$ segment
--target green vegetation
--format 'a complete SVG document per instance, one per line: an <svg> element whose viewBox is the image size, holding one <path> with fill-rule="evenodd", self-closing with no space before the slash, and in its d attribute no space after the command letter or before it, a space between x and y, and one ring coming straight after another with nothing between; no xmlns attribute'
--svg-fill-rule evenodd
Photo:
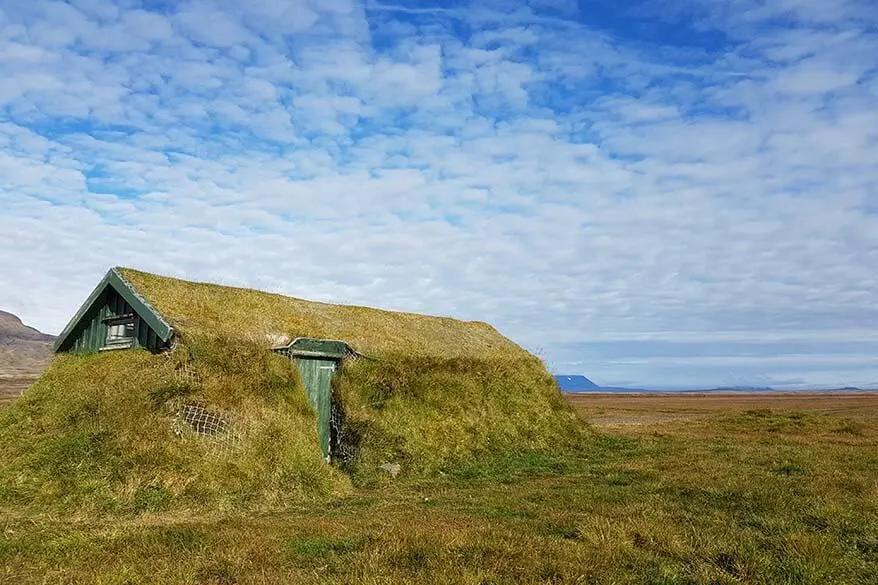
<svg viewBox="0 0 878 585"><path fill-rule="evenodd" d="M335 386L334 393L346 413L346 427L354 438L348 439L359 447L358 456L350 470L357 481L388 479L386 474L376 474L383 462L397 462L405 474L459 474L465 469L490 467L510 458L530 457L573 451L586 440L588 432L556 389L554 382L536 358L480 360L468 358L443 358L390 356L379 361L360 360L346 367Z"/></svg>
<svg viewBox="0 0 878 585"><path fill-rule="evenodd" d="M23 396L0 410L0 583L201 584L290 583L445 583L844 584L878 583L878 421L758 409L691 421L630 427L627 431L594 431L578 419L538 360L483 324L307 302L253 291L190 283L128 271L123 272L176 327L178 346L160 356L139 350L60 356ZM293 363L270 352L270 335L342 338L369 357L348 363L334 380L333 395L344 407L346 440L355 456L342 465L326 465L320 457L315 418ZM386 464L400 465L398 478L384 472Z"/></svg>
<svg viewBox="0 0 878 585"><path fill-rule="evenodd" d="M396 355L451 358L458 357L485 360L500 358L519 359L528 356L526 352L486 323L458 321L454 319L380 310L372 308L314 302L255 290L192 282L160 276L123 268L118 271L185 337L193 335L220 336L236 339L250 339L267 346L266 336L283 335L293 338L301 336L343 340L360 352L375 358L387 358Z"/></svg>
<svg viewBox="0 0 878 585"><path fill-rule="evenodd" d="M754 411L678 423L628 427L620 431L597 433L575 453L560 456L525 454L494 459L492 465L425 479L403 479L384 485L355 488L346 495L325 497L305 505L254 511L146 512L130 516L67 509L63 515L9 505L0 511L0 583L235 583L417 583L796 584L876 584L878 559L878 418L854 420L796 412Z"/></svg>
<svg viewBox="0 0 878 585"><path fill-rule="evenodd" d="M429 477L487 465L512 457L574 450L589 433L560 394L540 362L486 324L305 301L256 291L188 282L123 269L124 276L174 325L176 348L157 356L142 350L59 356L40 380L0 416L0 448L8 455L0 463L0 502L35 508L133 514L174 510L278 509L349 492L353 486L387 482L391 477L380 468L390 465L407 477ZM346 363L334 381L334 396L345 412L343 438L350 456L339 466L327 466L320 457L315 418L293 363L271 352L272 337L301 335L344 339L368 357Z"/></svg>
<svg viewBox="0 0 878 585"><path fill-rule="evenodd" d="M188 348L166 355L154 355L141 350L80 356L60 355L42 378L11 405L0 411L0 442L5 456L0 461L0 503L62 512L74 508L92 512L132 514L183 508L224 509L243 506L282 506L291 501L318 498L349 492L351 484L343 472L325 465L318 452L314 416L291 362L251 344L210 343L195 339ZM196 434L178 414L183 404L202 401L229 426L227 432L213 436Z"/></svg>
<svg viewBox="0 0 878 585"><path fill-rule="evenodd" d="M425 477L493 468L506 459L575 450L589 433L557 391L536 358L482 360L401 356L384 361L362 359L346 366L337 378L334 393L346 412L345 437L355 456L340 466L327 466L320 456L314 415L292 362L251 341L192 336L173 352L156 356L143 350L60 356L38 382L0 414L0 445L6 455L0 462L0 502L62 511L74 506L87 511L131 514L183 509L276 508L349 492L353 482L362 485L391 481L381 465L397 464L405 477ZM196 420L183 420L186 407L205 413ZM214 436L193 432L212 423L219 430Z"/></svg>

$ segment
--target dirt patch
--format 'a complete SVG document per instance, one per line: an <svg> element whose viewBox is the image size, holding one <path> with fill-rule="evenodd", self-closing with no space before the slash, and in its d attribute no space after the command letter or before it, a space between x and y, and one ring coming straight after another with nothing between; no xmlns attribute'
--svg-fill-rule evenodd
<svg viewBox="0 0 878 585"><path fill-rule="evenodd" d="M35 382L38 376L0 376L0 406L4 406L10 403L16 398L28 387Z"/></svg>
<svg viewBox="0 0 878 585"><path fill-rule="evenodd" d="M789 410L809 412L855 419L878 419L878 393L810 393L738 393L704 394L693 393L629 394L566 394L567 398L581 416L593 424L604 427L657 424L706 418L717 415L760 409Z"/></svg>

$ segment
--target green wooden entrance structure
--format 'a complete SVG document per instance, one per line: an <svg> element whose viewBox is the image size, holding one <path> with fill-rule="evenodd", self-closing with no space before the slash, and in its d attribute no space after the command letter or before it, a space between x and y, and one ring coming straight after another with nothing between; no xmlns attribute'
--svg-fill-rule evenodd
<svg viewBox="0 0 878 585"><path fill-rule="evenodd" d="M330 462L332 455L332 428L333 408L331 382L334 375L338 370L343 359L358 355L345 342L341 341L299 337L293 340L289 345L273 348L274 352L285 356L296 364L309 399L317 415L317 429L321 451L326 460Z"/></svg>

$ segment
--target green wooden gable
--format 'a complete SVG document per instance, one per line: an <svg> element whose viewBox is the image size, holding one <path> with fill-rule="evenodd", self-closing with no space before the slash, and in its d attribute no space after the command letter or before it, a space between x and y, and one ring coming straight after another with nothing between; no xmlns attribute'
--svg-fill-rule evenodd
<svg viewBox="0 0 878 585"><path fill-rule="evenodd" d="M85 353L117 348L140 347L156 351L167 348L173 336L173 328L114 268L110 270L92 292L55 341L54 352Z"/></svg>

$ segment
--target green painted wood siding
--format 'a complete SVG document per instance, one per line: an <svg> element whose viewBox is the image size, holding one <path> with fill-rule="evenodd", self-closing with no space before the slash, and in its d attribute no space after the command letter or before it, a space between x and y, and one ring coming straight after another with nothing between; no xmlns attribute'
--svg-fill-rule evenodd
<svg viewBox="0 0 878 585"><path fill-rule="evenodd" d="M71 336L59 350L77 353L87 353L100 351L106 344L107 326L104 319L135 313L132 308L119 293L111 288L107 288L89 312L81 318ZM134 321L135 330L134 343L133 347L145 348L154 351L158 351L168 346L162 341L143 319L136 315Z"/></svg>
<svg viewBox="0 0 878 585"><path fill-rule="evenodd" d="M293 359L297 366L310 401L316 412L318 437L322 454L328 462L330 458L330 418L332 401L331 396L331 381L337 367L337 361L329 358L309 358L297 357Z"/></svg>
<svg viewBox="0 0 878 585"><path fill-rule="evenodd" d="M341 341L301 337L294 340L287 346L274 348L274 352L291 360L297 365L305 390L317 416L317 430L322 454L326 460L330 462L332 434L331 430L333 409L331 383L332 379L343 359L356 354L345 342Z"/></svg>

